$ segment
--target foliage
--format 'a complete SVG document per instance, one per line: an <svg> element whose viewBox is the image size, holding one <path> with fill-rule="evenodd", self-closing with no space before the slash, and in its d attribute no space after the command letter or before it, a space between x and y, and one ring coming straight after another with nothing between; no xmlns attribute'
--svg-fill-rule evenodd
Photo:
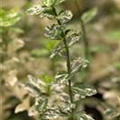
<svg viewBox="0 0 120 120"><path fill-rule="evenodd" d="M2 8L1 7L0 14L1 18L0 19L0 33L2 37L1 36L0 47L0 74L1 72L0 80L0 84L1 84L0 88L1 94L0 93L1 97L2 95L1 100L2 98L1 102L3 105L2 110L1 112L0 110L0 115L2 111L1 120L2 119L3 120L8 118L11 114L7 109L9 109L16 106L17 103L18 105L18 99L20 99L24 96L25 90L24 92L20 89L18 81L18 75L20 72L19 66L20 68L22 65L21 61L19 59L18 54L18 50L20 50L23 46L24 48L24 42L18 36L18 35L21 30L17 28L13 27L21 18L21 17L18 11L14 9L10 10L6 10ZM14 104L9 105L9 100L12 100L10 101L14 100ZM21 94L17 94L18 91L19 93L21 90ZM5 111L6 115L4 116L3 114ZM12 99L11 99L12 97L13 96L16 98ZM17 91L16 90L17 88Z"/></svg>
<svg viewBox="0 0 120 120"><path fill-rule="evenodd" d="M1 17L0 21L2 40L1 38L0 46L1 62L0 67L1 65L0 69L1 68L0 70L2 74L1 79L4 80L11 85L14 85L17 81L17 72L18 72L16 68L16 67L19 63L20 62L16 55L17 51L23 47L24 46L24 42L20 39L15 36L14 38L11 33L14 31L15 31L15 28L10 28L10 26L14 25L16 22L20 20L20 18L19 13L12 10L8 11L10 12L3 10L5 9L1 9L1 13L0 11ZM10 35L11 34L11 37Z"/></svg>
<svg viewBox="0 0 120 120"><path fill-rule="evenodd" d="M62 118L64 119L77 120L94 120L88 115L87 115L81 111L77 111L76 108L77 104L76 101L79 101L84 98L88 96L92 96L92 95L96 94L96 90L92 87L90 86L84 85L81 83L77 83L73 80L76 73L83 69L88 65L88 61L79 57L77 59L71 60L69 48L81 39L81 35L80 32L77 32L67 28L67 23L71 20L73 15L72 14L70 10L63 10L57 11L57 7L56 6L60 4L66 0L44 0L42 6L38 5L36 5L28 9L27 12L30 15L36 15L40 17L41 18L47 17L49 19L55 20L58 22L51 25L50 25L45 28L45 36L53 40L57 40L61 41L59 43L52 52L51 58L53 58L58 54L63 57L66 61L66 64L67 70L63 70L59 71L55 77L55 78L45 76L40 79L37 79L32 76L29 76L29 82L25 84L25 88L30 92L33 97L35 97L35 103L31 109L35 111L30 114L35 115L34 113L38 114L40 119L41 120L50 120ZM77 100L76 100L76 96L77 96ZM30 113L31 110L28 112Z"/></svg>
<svg viewBox="0 0 120 120"><path fill-rule="evenodd" d="M0 12L0 17L1 15L0 22L0 26L3 27L9 27L13 25L20 20L21 17L20 12L19 14L17 9L11 9L10 11L6 11L3 9L1 9Z"/></svg>

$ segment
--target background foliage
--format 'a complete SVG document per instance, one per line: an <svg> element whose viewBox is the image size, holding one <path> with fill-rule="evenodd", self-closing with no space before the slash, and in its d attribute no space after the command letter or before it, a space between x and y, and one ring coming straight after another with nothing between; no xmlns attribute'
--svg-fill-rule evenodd
<svg viewBox="0 0 120 120"><path fill-rule="evenodd" d="M38 120L38 116L32 116L37 113L32 109L35 102L37 104L38 99L35 100L24 88L23 90L24 84L22 83L28 83L28 74L30 79L29 85L34 79L34 82L39 79L45 81L42 81L45 86L52 83L54 79L53 77L57 71L66 69L66 65L64 60L60 57L55 55L62 49L62 45L59 40L55 41L50 41L50 38L44 37L44 27L45 27L56 22L46 19L41 20L38 16L30 16L26 15L26 10L35 4L40 5L42 4L41 1L33 0L15 0L2 0L2 7L0 11L0 32L1 36L0 41L0 90L0 100L1 98L0 107L0 115L2 120ZM120 15L119 17L120 9L120 4L118 0L102 0L98 1L94 0L89 1L89 0L84 1L85 0L67 0L61 4L56 8L59 12L62 8L69 11L63 12L56 18L60 20L63 16L62 23L66 23L69 19L73 19L66 25L70 29L74 29L81 32L82 31L81 20L83 20L85 27L86 37L88 41L89 45L87 59L89 59L89 70L82 70L73 78L77 81L74 82L83 82L87 84L92 85L97 90L97 94L92 97L88 97L80 102L80 106L78 106L77 110L84 110L88 114L92 116L96 120L119 120L120 118L120 62L120 53L119 55L120 47ZM79 41L75 38L76 40L74 46L70 45L74 43L69 43L71 56L72 61L76 56L81 56L82 58L86 58L85 52L86 50L85 43L81 37ZM56 27L58 28L60 27L54 25L52 31L46 31L45 34L47 36L52 37L52 39L61 39L58 30L54 37L50 35L56 31ZM51 13L51 9L44 9L44 14L41 14L40 17L46 17L53 18L53 13ZM50 87L41 87L43 91L49 91ZM47 0L43 3L48 7L51 6L52 2L48 3L47 4ZM84 98L84 96L87 90L82 91L82 85L80 91ZM61 79L61 73L56 74L56 79ZM53 94L50 99L52 100L58 97ZM62 77L65 77L66 73L62 70ZM74 16L73 18L69 10L71 10ZM85 118L84 113L79 115ZM76 32L75 37L80 32ZM59 105L61 105L60 101L57 101ZM49 10L50 15L46 14ZM59 2L58 0L55 4L57 5ZM51 29L49 26L46 30ZM51 58L55 59L48 59L50 55ZM38 85L38 83L31 83L33 84ZM71 37L74 38L74 33ZM31 14L37 14L36 12ZM44 104L46 101L44 99ZM59 86L56 87L59 89Z"/></svg>

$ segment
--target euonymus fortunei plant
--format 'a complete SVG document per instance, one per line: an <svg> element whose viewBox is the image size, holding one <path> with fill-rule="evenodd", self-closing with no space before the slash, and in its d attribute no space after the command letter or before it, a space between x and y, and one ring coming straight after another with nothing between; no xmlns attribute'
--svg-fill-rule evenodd
<svg viewBox="0 0 120 120"><path fill-rule="evenodd" d="M51 58L53 59L56 55L59 55L65 59L66 63L66 70L62 70L58 72L55 76L55 79L51 77L47 76L42 76L42 79L37 79L30 75L29 76L29 81L25 86L35 98L35 103L29 112L30 115L34 115L36 114L38 115L40 120L88 120L92 120L94 119L85 113L85 112L78 108L78 102L88 96L92 96L92 95L96 94L96 90L92 87L79 82L75 82L74 77L76 73L83 69L87 67L88 61L80 57L76 58L73 60L71 60L70 53L70 47L75 43L81 39L82 34L73 30L67 28L67 23L71 20L73 16L71 11L69 10L62 10L58 11L57 6L66 0L43 0L42 5L35 5L27 10L28 15L36 15L40 17L40 18L44 18L45 17L52 20L56 20L55 24L50 25L45 28L45 36L51 39L51 40L55 40L59 41L59 43L54 49L50 57Z"/></svg>

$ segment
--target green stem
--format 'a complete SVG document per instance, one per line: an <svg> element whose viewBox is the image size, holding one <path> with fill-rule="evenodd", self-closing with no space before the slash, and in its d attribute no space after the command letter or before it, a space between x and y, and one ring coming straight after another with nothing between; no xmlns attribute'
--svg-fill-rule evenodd
<svg viewBox="0 0 120 120"><path fill-rule="evenodd" d="M82 31L83 37L84 51L85 60L86 58L89 62L90 60L90 55L89 50L90 52L89 47L89 42L87 36L86 30L85 27L84 22L80 17L80 26ZM80 10L80 9L76 0L74 1L76 6L76 7L79 12ZM86 69L86 73L88 74L90 68L89 64Z"/></svg>
<svg viewBox="0 0 120 120"><path fill-rule="evenodd" d="M70 53L69 48L66 41L66 37L64 36L66 36L64 31L62 29L62 32L63 42L65 46L66 53L67 59L66 57L67 69L68 74L70 77L71 71L70 58ZM69 79L68 83L68 87L71 104L72 102L73 104L73 100L72 89L71 79ZM56 16L57 16L57 13L55 8L53 6L53 10ZM73 116L73 108L72 110L72 114L70 119L73 120L74 119ZM62 25L60 21L57 19L58 24L61 25Z"/></svg>
<svg viewBox="0 0 120 120"><path fill-rule="evenodd" d="M63 41L65 46L67 58L67 70L70 77L71 71L70 58L70 54L69 49L65 38L64 36ZM68 83L69 81L69 92L71 103L73 103L72 90L71 86L72 88L71 83L71 79L69 79Z"/></svg>
<svg viewBox="0 0 120 120"><path fill-rule="evenodd" d="M67 69L69 76L71 74L71 70L70 59L70 55L69 48L67 44L64 31L62 29L63 42L65 46L67 58L66 63L67 61ZM71 103L73 103L72 90L71 79L69 79L69 92ZM53 11L57 17L57 13L55 8L53 6ZM58 24L61 25L61 22L57 19Z"/></svg>
<svg viewBox="0 0 120 120"><path fill-rule="evenodd" d="M89 60L90 60L89 46L89 43L87 38L86 31L84 23L80 17L80 19L81 27L83 35L83 39L84 47L84 54L86 59ZM86 68L89 69L89 66Z"/></svg>

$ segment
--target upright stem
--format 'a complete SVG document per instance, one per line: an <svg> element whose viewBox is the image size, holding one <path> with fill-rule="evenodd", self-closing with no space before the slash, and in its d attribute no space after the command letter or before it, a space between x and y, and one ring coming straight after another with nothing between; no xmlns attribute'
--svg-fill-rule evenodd
<svg viewBox="0 0 120 120"><path fill-rule="evenodd" d="M70 61L70 54L68 46L66 42L66 40L64 36L63 41L65 46L67 58L67 69L69 76L71 74L71 70ZM68 83L69 81L69 92L71 103L73 103L72 91L71 86L71 79L69 79Z"/></svg>
<svg viewBox="0 0 120 120"><path fill-rule="evenodd" d="M89 62L90 60L90 55L89 50L90 52L89 47L89 43L86 33L85 24L84 26L84 22L80 17L80 24L83 36L84 52L85 60L86 58ZM77 1L76 0L73 2L75 2L77 10L80 11ZM90 68L89 64L86 69L86 73L88 74Z"/></svg>
<svg viewBox="0 0 120 120"><path fill-rule="evenodd" d="M70 53L69 48L67 44L65 36L65 33L62 29L63 42L65 46L66 53L67 59L66 57L67 69L68 74L70 77L71 71L70 58ZM70 99L71 103L73 103L73 99L72 90L71 79L69 79L68 83L68 87ZM57 16L56 10L53 6L53 10L56 16ZM72 111L71 120L75 119L73 117L73 108ZM58 24L61 25L61 22L57 19Z"/></svg>
<svg viewBox="0 0 120 120"><path fill-rule="evenodd" d="M70 55L69 48L67 44L64 31L62 29L63 42L65 46L67 58L66 63L67 61L67 70L69 76L71 74L71 70L70 59ZM72 86L71 83L71 79L69 79L68 83L69 81L69 90L70 100L72 104L73 102L72 91L72 87L71 89ZM53 6L53 10L56 16L57 16L57 13L55 8ZM61 25L61 22L57 19L58 24Z"/></svg>
<svg viewBox="0 0 120 120"><path fill-rule="evenodd" d="M84 55L87 60L90 60L89 45L89 43L87 38L86 31L84 23L80 17L80 19L81 27L83 35L83 39L84 47ZM88 65L87 70L89 70L89 66Z"/></svg>

